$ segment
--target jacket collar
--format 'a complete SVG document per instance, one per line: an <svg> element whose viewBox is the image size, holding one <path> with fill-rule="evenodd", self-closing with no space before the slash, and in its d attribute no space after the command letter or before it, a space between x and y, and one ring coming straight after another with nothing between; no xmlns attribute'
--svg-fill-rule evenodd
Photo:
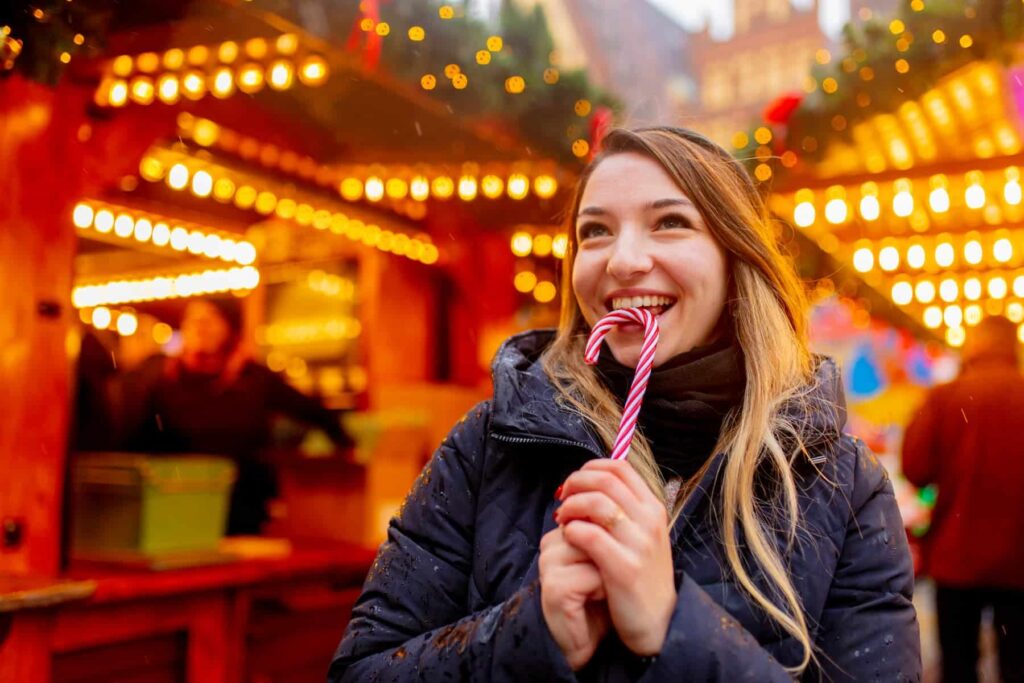
<svg viewBox="0 0 1024 683"><path fill-rule="evenodd" d="M494 392L491 431L498 439L558 442L571 442L601 457L606 454L599 440L582 417L556 402L557 392L541 366L540 355L555 338L555 329L530 330L513 336L500 347L492 365ZM783 410L800 427L800 434L807 448L826 446L838 439L846 420L846 408L840 373L833 358L816 355L814 380L800 400L791 402ZM820 460L812 454L811 460Z"/></svg>

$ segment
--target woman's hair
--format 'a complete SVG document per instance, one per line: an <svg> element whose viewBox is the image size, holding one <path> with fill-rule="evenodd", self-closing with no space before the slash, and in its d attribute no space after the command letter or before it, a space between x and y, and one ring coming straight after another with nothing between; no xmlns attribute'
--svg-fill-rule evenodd
<svg viewBox="0 0 1024 683"><path fill-rule="evenodd" d="M564 263L562 313L557 337L542 357L545 370L555 385L562 403L586 418L610 451L622 413L621 405L582 358L588 330L572 290L572 270L576 247L575 223L584 187L604 158L621 153L638 153L658 163L697 207L710 232L728 254L730 282L726 309L745 359L746 383L742 403L726 417L715 451L727 454L721 473L720 528L728 564L741 586L780 626L803 645L803 659L792 671L803 671L814 655L805 616L782 555L796 540L799 518L795 480L790 468L791 459L802 449L801 425L795 421L792 403L802 401L814 371L806 340L806 300L804 290L789 260L780 251L766 207L743 166L718 146L692 131L667 126L633 130L613 129L604 140L601 152L580 176L569 217L569 245ZM635 438L628 459L658 497L664 499L664 482L646 439ZM768 580L768 586L758 587L739 552L744 545ZM781 518L788 535L788 548L776 547L773 531ZM766 497L762 477L775 484ZM671 521L677 518L683 501L678 501Z"/></svg>

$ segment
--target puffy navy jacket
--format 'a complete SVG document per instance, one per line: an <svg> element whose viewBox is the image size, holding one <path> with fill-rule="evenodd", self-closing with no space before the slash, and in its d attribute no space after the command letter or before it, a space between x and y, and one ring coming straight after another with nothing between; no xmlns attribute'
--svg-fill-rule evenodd
<svg viewBox="0 0 1024 683"><path fill-rule="evenodd" d="M541 609L538 567L539 539L553 527L554 489L586 460L604 456L598 441L580 418L560 408L537 358L553 334L548 331L521 334L507 341L494 361L494 399L479 404L456 425L422 472L398 515L393 519L330 668L329 681L503 680L791 681L783 666L798 663L802 650L731 579L711 509L723 456L716 457L671 531L678 599L660 657L642 669L611 632L587 667L574 675L547 628ZM804 680L885 681L920 680L920 642L912 596L913 578L905 532L885 470L859 440L841 433L846 413L838 373L833 361L821 360L810 413L803 416L810 457L795 464L803 524L798 541L785 558L808 618L819 664L804 674ZM768 587L756 570L755 580Z"/></svg>

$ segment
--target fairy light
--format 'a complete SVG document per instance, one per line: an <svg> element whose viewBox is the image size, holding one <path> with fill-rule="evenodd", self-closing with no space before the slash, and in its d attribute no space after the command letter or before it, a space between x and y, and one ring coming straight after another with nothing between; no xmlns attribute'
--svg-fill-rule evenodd
<svg viewBox="0 0 1024 683"><path fill-rule="evenodd" d="M895 193L892 204L894 214L900 217L908 217L913 213L914 205L914 199L911 191L910 181L906 179L901 179L894 182Z"/></svg>
<svg viewBox="0 0 1024 683"><path fill-rule="evenodd" d="M943 319L943 312L941 308L937 306L929 306L924 310L923 317L923 321L926 327L930 329L936 329L942 325Z"/></svg>
<svg viewBox="0 0 1024 683"><path fill-rule="evenodd" d="M991 298L998 299L1002 299L1006 297L1008 292L1007 282L1002 276L997 276L990 279L987 286L988 293Z"/></svg>
<svg viewBox="0 0 1024 683"><path fill-rule="evenodd" d="M983 291L981 281L976 277L970 277L963 282L963 290L964 296L967 300L976 301L981 298Z"/></svg>
<svg viewBox="0 0 1024 683"><path fill-rule="evenodd" d="M870 248L864 247L855 250L853 257L853 263L855 268L858 272L865 273L871 271L874 266L874 255Z"/></svg>
<svg viewBox="0 0 1024 683"><path fill-rule="evenodd" d="M906 261L909 266L914 269L920 269L924 266L926 259L926 253L924 247L919 244L914 244L908 248L906 256Z"/></svg>
<svg viewBox="0 0 1024 683"><path fill-rule="evenodd" d="M978 265L983 259L983 251L981 243L976 240L970 240L965 243L963 252L965 261L972 265Z"/></svg>
<svg viewBox="0 0 1024 683"><path fill-rule="evenodd" d="M533 237L527 232L520 231L513 234L511 241L511 248L514 255L521 257L526 257L531 253L533 244Z"/></svg>
<svg viewBox="0 0 1024 683"><path fill-rule="evenodd" d="M506 185L508 196L515 200L520 200L526 197L529 189L529 181L527 177L520 173L513 173L508 178Z"/></svg>
<svg viewBox="0 0 1024 683"><path fill-rule="evenodd" d="M993 255L996 261L1003 263L1010 261L1013 257L1013 246L1011 240L1007 238L999 238L993 245Z"/></svg>
<svg viewBox="0 0 1024 683"><path fill-rule="evenodd" d="M947 268L951 266L955 259L955 251L952 244L948 242L942 242L936 246L934 254L936 264L942 267Z"/></svg>
<svg viewBox="0 0 1024 683"><path fill-rule="evenodd" d="M899 265L899 251L893 246L886 246L880 250L878 257L878 263L880 268L885 271L890 272L896 270Z"/></svg>
<svg viewBox="0 0 1024 683"><path fill-rule="evenodd" d="M928 280L920 280L914 288L914 296L919 303L926 304L930 303L935 299L936 293L934 284Z"/></svg>
<svg viewBox="0 0 1024 683"><path fill-rule="evenodd" d="M894 302L899 305L906 305L912 302L914 297L913 286L908 282L903 281L893 284L891 291L891 297Z"/></svg>
<svg viewBox="0 0 1024 683"><path fill-rule="evenodd" d="M959 286L955 279L947 278L942 281L939 286L939 297L944 301L948 303L957 300L959 293Z"/></svg>
<svg viewBox="0 0 1024 683"><path fill-rule="evenodd" d="M846 221L848 210L846 202L842 199L838 198L834 198L827 202L825 208L825 217L828 222L834 224L840 224Z"/></svg>
<svg viewBox="0 0 1024 683"><path fill-rule="evenodd" d="M94 325L98 311L104 306L206 295L219 292L252 290L259 284L260 276L259 270L252 266L245 266L226 269L217 269L136 279L124 279L94 284L75 286L72 292L72 303L77 308L101 307L93 311Z"/></svg>

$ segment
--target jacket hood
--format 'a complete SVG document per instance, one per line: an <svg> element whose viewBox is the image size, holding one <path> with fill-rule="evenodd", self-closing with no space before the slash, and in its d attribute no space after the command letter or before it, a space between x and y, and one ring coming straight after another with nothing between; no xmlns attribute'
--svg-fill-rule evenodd
<svg viewBox="0 0 1024 683"><path fill-rule="evenodd" d="M499 349L492 364L494 392L491 425L492 433L510 437L573 441L598 455L605 455L603 446L584 419L557 402L557 392L540 363L541 354L555 338L555 329L543 329L524 332L510 337ZM846 408L840 373L833 358L815 355L814 381L800 399L792 402L783 410L799 428L806 448L825 445L839 438L846 421Z"/></svg>

